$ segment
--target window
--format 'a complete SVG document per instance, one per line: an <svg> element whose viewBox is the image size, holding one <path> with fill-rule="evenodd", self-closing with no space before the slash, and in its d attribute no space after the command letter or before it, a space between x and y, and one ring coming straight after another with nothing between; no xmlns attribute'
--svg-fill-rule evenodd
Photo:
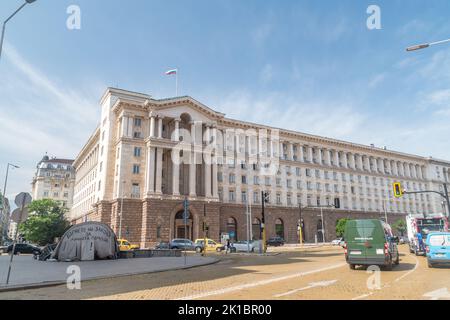
<svg viewBox="0 0 450 320"><path fill-rule="evenodd" d="M218 177L217 178L219 182L222 182L223 180L223 176L222 172L218 172Z"/></svg>
<svg viewBox="0 0 450 320"><path fill-rule="evenodd" d="M229 182L230 184L234 184L235 182L235 175L234 174L230 174L229 177Z"/></svg>
<svg viewBox="0 0 450 320"><path fill-rule="evenodd" d="M241 183L243 184L247 184L247 179L245 175L242 175L241 178Z"/></svg>
<svg viewBox="0 0 450 320"><path fill-rule="evenodd" d="M299 176L301 175L301 169L297 167L296 170L296 175Z"/></svg>
<svg viewBox="0 0 450 320"><path fill-rule="evenodd" d="M265 184L266 186L270 186L271 185L270 178L271 177L265 177Z"/></svg>
<svg viewBox="0 0 450 320"><path fill-rule="evenodd" d="M305 169L305 173L307 177L311 177L311 170L307 168Z"/></svg>
<svg viewBox="0 0 450 320"><path fill-rule="evenodd" d="M254 176L253 179L253 184L255 185L259 185L259 177L258 176Z"/></svg>
<svg viewBox="0 0 450 320"><path fill-rule="evenodd" d="M230 190L229 193L229 201L231 202L235 202L235 192L234 190Z"/></svg>
<svg viewBox="0 0 450 320"><path fill-rule="evenodd" d="M59 195L59 193L58 192L54 192L53 195L54 197L58 197Z"/></svg>
<svg viewBox="0 0 450 320"><path fill-rule="evenodd" d="M68 198L68 192L64 192L64 195L63 193L64 198Z"/></svg>
<svg viewBox="0 0 450 320"><path fill-rule="evenodd" d="M288 194L287 197L287 205L292 205L292 199L291 194Z"/></svg>
<svg viewBox="0 0 450 320"><path fill-rule="evenodd" d="M260 192L256 191L254 192L253 193L253 202L255 203L259 203L259 193Z"/></svg>
<svg viewBox="0 0 450 320"><path fill-rule="evenodd" d="M320 178L320 170L315 170L315 176L316 178Z"/></svg>
<svg viewBox="0 0 450 320"><path fill-rule="evenodd" d="M140 172L140 165L134 164L133 167L133 174L139 174Z"/></svg>
<svg viewBox="0 0 450 320"><path fill-rule="evenodd" d="M141 148L139 147L135 147L134 150L134 156L136 157L140 157L141 155Z"/></svg>
<svg viewBox="0 0 450 320"><path fill-rule="evenodd" d="M299 180L297 180L297 189L299 189L300 191L301 187L301 181Z"/></svg>
<svg viewBox="0 0 450 320"><path fill-rule="evenodd" d="M141 121L143 121L139 118L135 118L134 121L134 125L137 127L141 127Z"/></svg>
<svg viewBox="0 0 450 320"><path fill-rule="evenodd" d="M247 193L246 191L242 191L241 194L241 199L242 203L247 203Z"/></svg>
<svg viewBox="0 0 450 320"><path fill-rule="evenodd" d="M131 194L132 198L139 198L140 196L140 187L138 183L133 183L132 186L132 192Z"/></svg>
<svg viewBox="0 0 450 320"><path fill-rule="evenodd" d="M133 134L134 138L141 138L142 136L141 137L141 132L134 132L134 136Z"/></svg>
<svg viewBox="0 0 450 320"><path fill-rule="evenodd" d="M43 197L48 197L49 193L48 191L44 191L43 195L45 196Z"/></svg>
<svg viewBox="0 0 450 320"><path fill-rule="evenodd" d="M278 193L277 192L276 197L277 204L281 204L281 195L282 194Z"/></svg>
<svg viewBox="0 0 450 320"><path fill-rule="evenodd" d="M287 179L286 184L287 182L287 187L290 188L292 188L292 183L291 179Z"/></svg>
<svg viewBox="0 0 450 320"><path fill-rule="evenodd" d="M281 186L281 178L276 178L276 184L277 186Z"/></svg>

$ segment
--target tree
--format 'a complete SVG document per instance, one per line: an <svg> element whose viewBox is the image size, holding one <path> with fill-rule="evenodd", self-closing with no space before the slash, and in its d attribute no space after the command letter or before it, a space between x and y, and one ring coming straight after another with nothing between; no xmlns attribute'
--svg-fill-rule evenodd
<svg viewBox="0 0 450 320"><path fill-rule="evenodd" d="M347 218L342 218L338 220L336 224L336 234L338 237L342 237L344 234L346 224L349 219Z"/></svg>
<svg viewBox="0 0 450 320"><path fill-rule="evenodd" d="M45 245L54 242L55 238L62 236L69 226L69 222L65 219L65 213L68 211L58 202L50 199L34 200L28 206L28 210L30 214L28 218L24 223L20 224L19 231L22 236L28 241L41 245Z"/></svg>
<svg viewBox="0 0 450 320"><path fill-rule="evenodd" d="M407 228L405 220L401 219L399 219L391 226L398 231L403 238L404 233L405 233Z"/></svg>

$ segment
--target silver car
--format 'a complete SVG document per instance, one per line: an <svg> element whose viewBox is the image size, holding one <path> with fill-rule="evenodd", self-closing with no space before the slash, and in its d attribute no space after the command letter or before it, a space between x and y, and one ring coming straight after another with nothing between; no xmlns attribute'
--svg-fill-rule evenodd
<svg viewBox="0 0 450 320"><path fill-rule="evenodd" d="M233 243L233 246L236 250L236 252L246 252L249 250L250 252L254 252L258 250L258 243L254 241L238 241Z"/></svg>

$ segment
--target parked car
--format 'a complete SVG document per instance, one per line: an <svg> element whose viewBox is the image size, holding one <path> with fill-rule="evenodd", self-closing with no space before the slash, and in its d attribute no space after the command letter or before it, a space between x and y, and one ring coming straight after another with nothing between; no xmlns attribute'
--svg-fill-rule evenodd
<svg viewBox="0 0 450 320"><path fill-rule="evenodd" d="M170 249L170 243L165 241L161 241L163 242L159 242L155 247L155 249Z"/></svg>
<svg viewBox="0 0 450 320"><path fill-rule="evenodd" d="M24 243L18 243L15 245L14 252L15 255L20 254L31 254L36 255L41 254L42 250L38 247L30 244ZM11 253L13 249L13 244L10 244L7 249L7 253Z"/></svg>
<svg viewBox="0 0 450 320"><path fill-rule="evenodd" d="M0 255L7 252L8 246L0 246Z"/></svg>
<svg viewBox="0 0 450 320"><path fill-rule="evenodd" d="M169 245L170 247L170 249L179 249L189 251L195 251L195 246L194 242L188 239L177 238L172 240Z"/></svg>
<svg viewBox="0 0 450 320"><path fill-rule="evenodd" d="M343 237L338 238L331 241L331 244L334 245L340 245L343 240Z"/></svg>
<svg viewBox="0 0 450 320"><path fill-rule="evenodd" d="M376 265L383 266L388 270L392 269L393 264L399 265L398 241L398 237L394 237L390 226L381 220L371 219L365 219L363 220L349 220L346 224L344 236L346 243L344 249L346 262L349 264L350 269L354 270L356 265Z"/></svg>
<svg viewBox="0 0 450 320"><path fill-rule="evenodd" d="M428 235L426 241L426 252L428 267L432 268L434 266L438 264L450 264L450 232L433 232Z"/></svg>
<svg viewBox="0 0 450 320"><path fill-rule="evenodd" d="M225 246L224 245L213 240L207 238L206 240L207 242L206 251L213 251L220 252L223 250L225 250ZM204 239L202 238L195 240L195 251L198 252L202 252L204 249Z"/></svg>
<svg viewBox="0 0 450 320"><path fill-rule="evenodd" d="M244 240L246 241L238 241L234 243L233 242L234 249L235 247L236 252L246 252L249 250L250 252L254 252L258 250L258 243L254 241L248 241Z"/></svg>
<svg viewBox="0 0 450 320"><path fill-rule="evenodd" d="M132 250L139 249L139 247L140 246L131 244L128 240L124 239L117 239L119 250L120 251L128 251Z"/></svg>
<svg viewBox="0 0 450 320"><path fill-rule="evenodd" d="M269 246L283 246L285 242L286 241L282 238L278 236L270 238L265 243Z"/></svg>

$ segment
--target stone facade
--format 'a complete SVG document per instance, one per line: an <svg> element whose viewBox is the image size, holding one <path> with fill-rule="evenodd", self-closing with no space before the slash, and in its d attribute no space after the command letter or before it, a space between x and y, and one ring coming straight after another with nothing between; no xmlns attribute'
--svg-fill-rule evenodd
<svg viewBox="0 0 450 320"><path fill-rule="evenodd" d="M203 236L202 228L203 220L207 221L209 237L219 240L221 233L235 233L237 239L246 239L246 208L251 206L253 238L259 238L259 224L261 220L261 191L269 192L266 220L267 236L281 235L289 242L298 242L297 227L300 207L304 207L305 236L307 241L315 241L316 236L322 237L317 215L321 211L312 207L332 205L337 197L342 205L340 209L323 209L326 241L334 237L335 221L341 217L384 217L386 213L390 222L407 214L419 214L423 212L439 214L445 211L439 197L431 194L409 195L399 199L393 198L392 183L399 180L408 191L427 190L442 191L442 184L450 180L450 162L408 154L368 145L363 145L230 119L188 96L157 100L148 95L118 89L108 88L101 101L101 117L100 124L74 161L76 175L74 203L71 213L73 223L92 219L110 224L116 233L144 247L158 241L187 236L193 239ZM190 203L190 216L186 226L182 218L183 201L186 197ZM202 216L206 205L206 218ZM120 220L122 227L119 233Z"/></svg>

